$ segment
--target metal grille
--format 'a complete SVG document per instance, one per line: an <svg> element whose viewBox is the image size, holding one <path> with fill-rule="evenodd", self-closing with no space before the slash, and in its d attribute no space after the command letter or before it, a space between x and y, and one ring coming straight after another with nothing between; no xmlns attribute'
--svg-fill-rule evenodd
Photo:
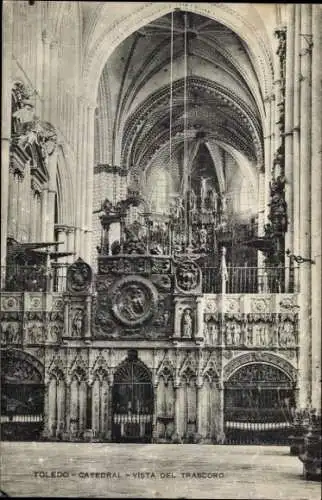
<svg viewBox="0 0 322 500"><path fill-rule="evenodd" d="M119 442L150 442L152 435L153 397L153 389L151 381L151 375L145 366L137 360L132 360L124 363L117 371L114 378L113 395L113 440Z"/></svg>

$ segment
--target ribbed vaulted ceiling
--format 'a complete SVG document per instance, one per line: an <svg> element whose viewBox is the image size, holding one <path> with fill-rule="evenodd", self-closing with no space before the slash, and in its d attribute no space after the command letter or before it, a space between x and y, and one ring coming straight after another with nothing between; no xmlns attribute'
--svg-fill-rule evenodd
<svg viewBox="0 0 322 500"><path fill-rule="evenodd" d="M166 157L164 152L169 150L170 124L170 95L172 86L172 123L171 132L174 155L182 149L184 124L184 104L183 97L185 69L184 64L184 28L186 24L187 36L187 134L190 145L198 141L210 144L222 144L242 155L254 166L259 166L263 162L261 119L263 115L263 105L258 83L247 49L237 35L219 23L196 14L176 11L173 16L173 64L171 68L171 13L147 25L127 38L114 52L107 62L102 74L99 95L99 136L108 149L109 162L144 170L159 153Z"/></svg>

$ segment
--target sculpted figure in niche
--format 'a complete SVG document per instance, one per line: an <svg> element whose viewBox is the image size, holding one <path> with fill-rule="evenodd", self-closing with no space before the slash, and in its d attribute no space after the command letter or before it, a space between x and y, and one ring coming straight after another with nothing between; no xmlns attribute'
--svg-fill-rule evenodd
<svg viewBox="0 0 322 500"><path fill-rule="evenodd" d="M76 337L80 337L82 335L83 323L83 312L80 310L78 310L75 314L74 316L72 328L72 336Z"/></svg>
<svg viewBox="0 0 322 500"><path fill-rule="evenodd" d="M252 345L253 343L253 330L252 325L248 325L247 328L246 337L247 345Z"/></svg>
<svg viewBox="0 0 322 500"><path fill-rule="evenodd" d="M200 245L203 249L207 244L207 230L203 227L202 227L199 232L199 239Z"/></svg>
<svg viewBox="0 0 322 500"><path fill-rule="evenodd" d="M232 329L230 324L227 325L226 334L226 345L232 345Z"/></svg>
<svg viewBox="0 0 322 500"><path fill-rule="evenodd" d="M192 337L193 329L193 322L192 313L191 309L187 308L184 312L183 314L182 321L182 336L187 338L191 338Z"/></svg>
<svg viewBox="0 0 322 500"><path fill-rule="evenodd" d="M241 339L240 325L239 324L235 324L237 325L234 325L234 345L240 345Z"/></svg>
<svg viewBox="0 0 322 500"><path fill-rule="evenodd" d="M218 333L216 324L214 322L210 322L208 327L209 335L209 339L210 343L215 344L219 343L218 342Z"/></svg>

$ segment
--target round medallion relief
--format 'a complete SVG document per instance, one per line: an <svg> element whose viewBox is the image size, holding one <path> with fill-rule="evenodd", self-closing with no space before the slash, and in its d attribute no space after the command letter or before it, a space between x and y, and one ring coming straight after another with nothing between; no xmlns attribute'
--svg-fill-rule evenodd
<svg viewBox="0 0 322 500"><path fill-rule="evenodd" d="M135 276L128 276L118 281L111 291L112 306L112 310L116 318L124 324L128 326L136 326L148 320L153 315L157 302L158 295L154 286L147 280L143 278Z"/></svg>

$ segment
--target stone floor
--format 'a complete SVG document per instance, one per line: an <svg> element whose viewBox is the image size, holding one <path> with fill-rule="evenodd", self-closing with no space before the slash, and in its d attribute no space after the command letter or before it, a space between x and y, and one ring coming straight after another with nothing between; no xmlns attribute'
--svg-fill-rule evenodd
<svg viewBox="0 0 322 500"><path fill-rule="evenodd" d="M171 498L256 499L315 500L320 499L320 483L303 480L302 465L298 458L290 456L288 447L259 446L228 446L109 444L97 443L89 444L67 443L2 442L1 447L1 490L11 496L32 496L45 498L52 496L123 498Z"/></svg>

